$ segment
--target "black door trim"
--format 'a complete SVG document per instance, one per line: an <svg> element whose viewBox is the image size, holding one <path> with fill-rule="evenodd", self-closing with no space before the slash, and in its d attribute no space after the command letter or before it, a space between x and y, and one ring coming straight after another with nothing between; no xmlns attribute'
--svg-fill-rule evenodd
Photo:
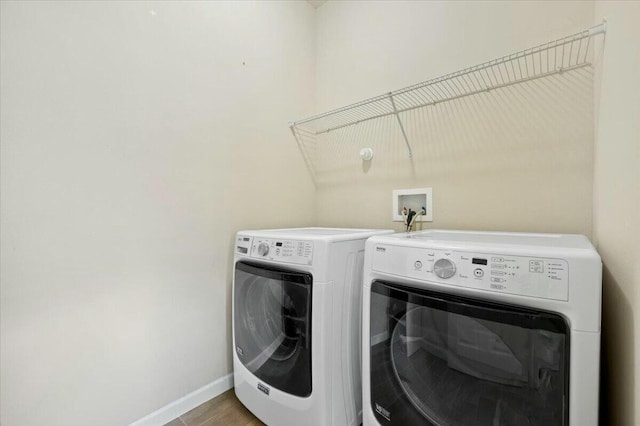
<svg viewBox="0 0 640 426"><path fill-rule="evenodd" d="M519 306L486 301L484 300L404 286L398 284L380 280L374 280L370 291L386 296L395 298L399 300L407 300L412 293L427 298L421 300L421 305L466 316L507 324L529 329L540 329L564 334L569 338L570 328L565 318L556 313ZM390 291L385 291L380 285L386 286Z"/></svg>

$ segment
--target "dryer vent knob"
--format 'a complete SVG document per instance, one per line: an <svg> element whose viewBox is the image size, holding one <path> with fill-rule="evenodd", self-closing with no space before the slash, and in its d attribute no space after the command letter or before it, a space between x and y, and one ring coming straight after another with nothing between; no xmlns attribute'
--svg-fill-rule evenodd
<svg viewBox="0 0 640 426"><path fill-rule="evenodd" d="M436 275L440 278L444 279L448 279L454 275L456 271L456 267L454 263L449 259L441 258L436 261L434 265L434 271Z"/></svg>
<svg viewBox="0 0 640 426"><path fill-rule="evenodd" d="M265 243L260 243L258 247L258 254L262 256L266 256L269 252L269 245Z"/></svg>

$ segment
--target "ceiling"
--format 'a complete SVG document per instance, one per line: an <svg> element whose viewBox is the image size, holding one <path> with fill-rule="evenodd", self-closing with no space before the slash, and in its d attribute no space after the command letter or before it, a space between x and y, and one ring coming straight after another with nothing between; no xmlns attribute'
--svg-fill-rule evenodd
<svg viewBox="0 0 640 426"><path fill-rule="evenodd" d="M327 0L307 0L313 7L317 9L318 8L325 3L326 3Z"/></svg>

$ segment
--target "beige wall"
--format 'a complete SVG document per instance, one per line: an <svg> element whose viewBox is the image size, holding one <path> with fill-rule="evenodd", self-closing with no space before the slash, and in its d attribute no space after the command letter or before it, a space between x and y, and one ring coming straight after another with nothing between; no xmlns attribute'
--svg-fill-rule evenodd
<svg viewBox="0 0 640 426"><path fill-rule="evenodd" d="M230 269L233 235L239 228L308 225L314 223L314 189L286 124L295 115L313 113L315 11L307 2L1 2L1 262L0 423L4 426L57 425L125 425L230 372Z"/></svg>
<svg viewBox="0 0 640 426"><path fill-rule="evenodd" d="M317 146L320 167L317 202L319 224L402 228L391 222L391 190L432 186L434 197L434 221L424 227L495 230L592 233L593 129L592 75L588 68L576 72L515 86L422 109L404 116L414 154L413 162L409 160L395 120L371 122L328 134ZM561 37L590 27L594 20L593 2L327 2L318 10L317 97L318 112L342 106ZM364 166L358 156L359 147L372 146L376 154L370 166Z"/></svg>
<svg viewBox="0 0 640 426"><path fill-rule="evenodd" d="M603 384L602 388L603 420L613 425L640 425L640 191L640 61L640 2L623 2L597 1L594 16L607 18L608 26L603 55L599 58L596 85L596 104L599 108L596 124L594 215L594 241L604 263L603 320Z"/></svg>

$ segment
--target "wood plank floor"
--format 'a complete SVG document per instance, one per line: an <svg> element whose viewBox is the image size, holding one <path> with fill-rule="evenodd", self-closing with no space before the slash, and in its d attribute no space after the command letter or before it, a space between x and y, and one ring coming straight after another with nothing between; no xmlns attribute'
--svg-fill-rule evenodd
<svg viewBox="0 0 640 426"><path fill-rule="evenodd" d="M258 426L265 425L248 411L236 397L233 389L232 389L208 401L168 423L164 426Z"/></svg>

